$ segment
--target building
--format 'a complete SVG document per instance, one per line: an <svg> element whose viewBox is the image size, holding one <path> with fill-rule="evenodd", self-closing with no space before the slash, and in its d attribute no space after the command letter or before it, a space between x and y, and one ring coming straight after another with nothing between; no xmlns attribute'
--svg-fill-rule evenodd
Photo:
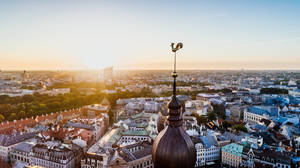
<svg viewBox="0 0 300 168"><path fill-rule="evenodd" d="M300 98L300 89L296 89L294 90L290 90L288 91L289 95L294 96L292 97Z"/></svg>
<svg viewBox="0 0 300 168"><path fill-rule="evenodd" d="M103 113L107 113L106 114L110 111L110 105L104 104L106 105L102 104L95 104L91 105L85 106L81 108L83 114L89 117L94 117L99 115Z"/></svg>
<svg viewBox="0 0 300 168"><path fill-rule="evenodd" d="M231 106L230 109L230 117L233 121L238 122L242 120L243 120L243 113L244 111L242 107L238 106Z"/></svg>
<svg viewBox="0 0 300 168"><path fill-rule="evenodd" d="M26 165L30 164L30 152L32 148L35 145L31 142L32 143L28 142L23 142L16 145L17 146L12 147L10 154L10 158L11 162L21 162L25 164Z"/></svg>
<svg viewBox="0 0 300 168"><path fill-rule="evenodd" d="M222 154L221 152L222 158L222 164L234 167L238 167L240 166L242 162L242 158L243 146L236 143L232 143L222 147Z"/></svg>
<svg viewBox="0 0 300 168"><path fill-rule="evenodd" d="M124 167L137 168L154 168L152 160L152 156L151 153L152 149L152 145L148 143L144 142L138 142L138 143L126 146L116 151L115 151L114 155L110 161L109 166L109 167L114 168L119 168L120 166L119 164L123 162Z"/></svg>
<svg viewBox="0 0 300 168"><path fill-rule="evenodd" d="M35 126L37 122L35 121L33 117L32 118L28 118L24 119L16 120L9 122L10 121L2 122L1 121L0 128L0 134L12 134L14 132L20 132L30 127L31 127Z"/></svg>
<svg viewBox="0 0 300 168"><path fill-rule="evenodd" d="M103 70L104 80L107 81L112 81L113 79L113 67L108 67Z"/></svg>
<svg viewBox="0 0 300 168"><path fill-rule="evenodd" d="M51 90L42 90L38 92L41 94L46 94L50 96L58 96L59 94L63 94L62 95L70 93L70 88L55 88Z"/></svg>
<svg viewBox="0 0 300 168"><path fill-rule="evenodd" d="M189 113L196 113L200 115L206 115L208 111L209 112L212 108L211 105L209 101L199 100L190 100L185 102L185 111Z"/></svg>
<svg viewBox="0 0 300 168"><path fill-rule="evenodd" d="M108 125L108 117L106 114L102 114L100 118L100 116L96 118L77 118L70 121L64 125L64 127L69 128L75 128L84 129L92 132L96 140L100 139L105 133L107 129Z"/></svg>
<svg viewBox="0 0 300 168"><path fill-rule="evenodd" d="M120 120L119 122L114 124L113 128L109 131L98 141L92 146L89 150L94 147L98 149L98 146L104 147L105 146L124 146L135 143L139 141L146 141L150 142L155 139L158 133L157 128L158 116L157 114L147 113L142 113L144 112L137 114L126 120Z"/></svg>
<svg viewBox="0 0 300 168"><path fill-rule="evenodd" d="M209 163L216 161L220 159L220 147L215 136L203 136L199 137L194 137L194 142L197 153L197 157L196 166L203 166Z"/></svg>
<svg viewBox="0 0 300 168"><path fill-rule="evenodd" d="M252 124L259 124L259 122L263 119L269 119L271 117L277 117L279 115L278 112L278 108L277 108L274 106L251 106L253 107L246 108L244 111L244 122L246 122Z"/></svg>
<svg viewBox="0 0 300 168"><path fill-rule="evenodd" d="M290 153L282 152L277 151L266 148L264 149L253 146L254 145L245 144L243 148L242 157L242 162L241 166L244 167L250 168L261 167L270 167L287 168L291 168L292 166L292 162L290 156L292 156Z"/></svg>
<svg viewBox="0 0 300 168"><path fill-rule="evenodd" d="M67 145L62 144L58 144L52 143L54 144L47 143L49 144L37 144L33 147L32 148L30 154L30 164L33 165L41 166L51 168L74 168L76 164L76 161L77 155L80 155L80 151L78 149L73 151L71 147Z"/></svg>
<svg viewBox="0 0 300 168"><path fill-rule="evenodd" d="M47 125L51 123L51 124L58 123L62 121L68 121L78 117L81 116L81 109L78 108L78 109L67 110L54 113L38 116L35 118L35 122L43 125Z"/></svg>
<svg viewBox="0 0 300 168"><path fill-rule="evenodd" d="M263 139L260 135L259 137L253 136L244 136L246 137L242 138L241 142L243 143L247 143L252 144L258 147L261 147L263 144Z"/></svg>
<svg viewBox="0 0 300 168"><path fill-rule="evenodd" d="M220 97L218 94L208 94L200 93L196 95L196 99L198 100L209 101L209 99L216 99Z"/></svg>
<svg viewBox="0 0 300 168"><path fill-rule="evenodd" d="M90 150L90 151L85 154L81 161L81 167L84 168L139 168L153 168L152 155L151 156L152 145L149 143L140 141L140 142L122 147L110 148L104 148L100 147L93 151Z"/></svg>
<svg viewBox="0 0 300 168"><path fill-rule="evenodd" d="M10 153L13 147L17 145L17 144L29 139L33 138L35 135L35 133L16 133L18 134L4 135L0 135L0 155L1 159L7 162L10 161Z"/></svg>
<svg viewBox="0 0 300 168"><path fill-rule="evenodd" d="M134 143L140 141L146 141L150 142L151 141L151 137L150 137L148 132L144 130L121 130L120 134L120 138L118 142L116 143L119 145L125 144L129 144Z"/></svg>

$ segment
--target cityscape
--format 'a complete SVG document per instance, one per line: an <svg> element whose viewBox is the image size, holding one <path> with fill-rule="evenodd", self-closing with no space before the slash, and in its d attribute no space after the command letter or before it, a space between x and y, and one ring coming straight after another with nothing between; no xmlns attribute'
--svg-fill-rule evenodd
<svg viewBox="0 0 300 168"><path fill-rule="evenodd" d="M28 1L0 1L0 33L0 55L0 168L219 168L300 168L300 70L299 29L300 3L295 1L220 1L152 1L40 1L30 0Z"/></svg>
<svg viewBox="0 0 300 168"><path fill-rule="evenodd" d="M110 67L91 76L84 75L91 72L34 72L18 71L14 72L4 71L0 73L1 88L0 115L1 121L0 135L1 165L19 167L33 165L44 167L154 167L151 154L153 142L159 133L167 124L168 109L167 104L171 100L172 90L172 84L171 71L117 71ZM299 71L240 71L178 71L177 88L177 97L182 103L184 108L182 112L183 124L182 126L191 138L197 151L195 167L205 166L218 167L224 166L239 167L299 167L300 137L300 125L299 120L300 106Z"/></svg>

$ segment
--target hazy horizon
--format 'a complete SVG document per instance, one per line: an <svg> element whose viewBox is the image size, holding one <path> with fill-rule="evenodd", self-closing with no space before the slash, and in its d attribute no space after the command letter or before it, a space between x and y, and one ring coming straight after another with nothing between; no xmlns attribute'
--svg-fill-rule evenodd
<svg viewBox="0 0 300 168"><path fill-rule="evenodd" d="M199 1L124 1L40 1L31 0L27 1L0 1L0 70L95 70L111 66L116 69L143 70L167 70L172 69L172 54L169 46L171 42L183 42L184 48L178 52L178 69L191 70L300 70L300 24L299 20L300 14L300 1L265 1L255 0L251 1L221 0Z"/></svg>
<svg viewBox="0 0 300 168"><path fill-rule="evenodd" d="M90 72L101 71L105 69L105 68L101 69L61 69L37 69L33 70L25 69L19 70L15 69L10 70L0 69L0 72L25 72L23 71L30 72L87 72L92 71ZM300 71L300 69L177 69L178 72L187 71L246 71L244 72L251 71L292 71L290 72L296 71ZM174 70L172 69L114 69L114 71L168 71L172 72Z"/></svg>

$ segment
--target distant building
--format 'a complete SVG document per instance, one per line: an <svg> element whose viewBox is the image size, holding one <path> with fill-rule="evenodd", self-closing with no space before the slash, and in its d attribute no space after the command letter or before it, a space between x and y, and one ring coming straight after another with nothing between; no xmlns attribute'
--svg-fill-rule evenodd
<svg viewBox="0 0 300 168"><path fill-rule="evenodd" d="M81 108L83 114L87 115L89 117L93 117L97 116L102 113L108 113L110 110L110 105L96 104L91 105L85 106Z"/></svg>
<svg viewBox="0 0 300 168"><path fill-rule="evenodd" d="M230 109L230 117L233 121L238 122L242 120L243 120L243 116L244 110L242 107L238 106L231 106Z"/></svg>
<svg viewBox="0 0 300 168"><path fill-rule="evenodd" d="M41 94L46 94L50 96L56 96L60 94L64 95L65 94L70 93L70 88L55 88L51 90L42 90L38 92Z"/></svg>
<svg viewBox="0 0 300 168"><path fill-rule="evenodd" d="M277 108L274 106L251 106L253 107L246 108L244 111L244 122L247 122L251 124L257 124L263 119L269 119L271 117L277 117L278 115L278 108Z"/></svg>
<svg viewBox="0 0 300 168"><path fill-rule="evenodd" d="M83 133L82 138L90 133L87 132L91 132L96 140L100 139L105 133L108 127L108 120L109 120L107 115L102 115L101 117L85 119L83 118L74 119L65 124L64 127L69 128L77 128L87 130L85 131L79 130L80 134ZM75 135L77 134L71 133Z"/></svg>
<svg viewBox="0 0 300 168"><path fill-rule="evenodd" d="M199 100L190 100L185 102L185 109L187 113L196 113L200 115L206 115L211 109L211 105L209 101Z"/></svg>
<svg viewBox="0 0 300 168"><path fill-rule="evenodd" d="M199 100L208 101L210 99L214 98L215 99L221 97L217 94L209 94L199 93L198 95L197 93L196 99Z"/></svg>
<svg viewBox="0 0 300 168"><path fill-rule="evenodd" d="M111 80L112 82L113 78L113 67L107 67L109 68L105 68L104 71L104 80L106 81Z"/></svg>
<svg viewBox="0 0 300 168"><path fill-rule="evenodd" d="M300 89L296 89L294 90L290 90L288 91L289 95L294 96L292 97L300 98Z"/></svg>
<svg viewBox="0 0 300 168"><path fill-rule="evenodd" d="M33 117L32 118L28 118L24 119L11 121L1 122L0 127L0 134L12 134L14 132L19 132L29 128L35 126L37 122L35 121Z"/></svg>

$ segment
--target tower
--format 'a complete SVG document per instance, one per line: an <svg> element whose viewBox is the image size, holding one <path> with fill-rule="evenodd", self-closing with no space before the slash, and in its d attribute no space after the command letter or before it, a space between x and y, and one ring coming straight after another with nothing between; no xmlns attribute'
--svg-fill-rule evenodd
<svg viewBox="0 0 300 168"><path fill-rule="evenodd" d="M168 116L167 121L168 125L162 130L156 138L153 145L152 152L152 157L155 168L189 168L195 166L196 158L196 151L193 143L189 136L182 127L183 120L182 117L182 112L181 108L182 108L180 100L176 96L176 79L177 75L176 68L176 52L183 47L183 43L178 43L175 48L173 43L171 43L172 51L174 54L174 70L171 76L174 78L173 85L173 93L171 101L168 104Z"/></svg>

